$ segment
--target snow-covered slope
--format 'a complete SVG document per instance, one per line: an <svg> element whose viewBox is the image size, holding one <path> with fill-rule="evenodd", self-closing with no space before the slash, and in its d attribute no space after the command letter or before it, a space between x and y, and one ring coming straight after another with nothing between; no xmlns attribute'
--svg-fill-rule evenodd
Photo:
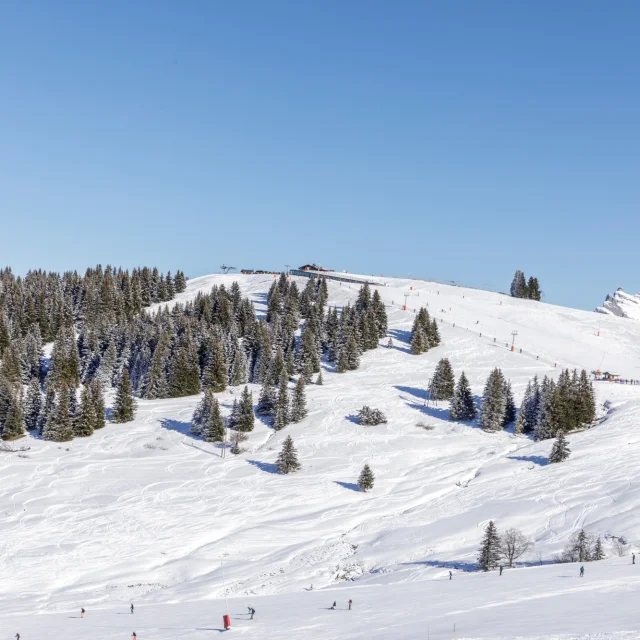
<svg viewBox="0 0 640 640"><path fill-rule="evenodd" d="M607 296L602 306L596 308L596 312L620 317L629 318L636 320L640 320L640 294L632 295L628 294L621 289L623 288L618 288L614 294Z"/></svg>
<svg viewBox="0 0 640 640"><path fill-rule="evenodd" d="M209 637L193 628L218 628L221 604L188 603L218 596L251 594L256 609L272 611L278 601L305 611L307 630L293 613L282 628L297 631L288 637L326 637L326 611L318 610L335 596L302 593L313 582L314 591L353 579L370 613L353 624L353 638L369 634L383 620L386 597L422 630L429 616L420 610L423 594L447 624L464 619L488 619L506 597L509 615L531 605L538 575L554 594L574 589L566 604L578 611L593 598L592 583L571 586L560 576L576 570L557 566L508 573L531 577L484 600L482 576L460 574L474 564L479 541L488 520L495 519L500 530L516 525L537 543L523 561L549 560L582 525L595 534L628 537L633 549L640 545L640 452L637 425L640 420L640 387L597 383L598 403L609 399L612 409L602 426L570 437L572 457L561 465L545 465L551 442L535 443L508 433L487 435L475 426L448 422L446 402L434 408L424 407L424 389L438 359L449 356L456 374L464 370L478 396L492 367L500 366L511 381L518 403L530 376L558 373L561 366L607 368L629 378L640 378L640 325L619 318L429 282L385 278L378 290L386 304L394 346L365 353L359 370L339 375L327 366L323 386L308 386L309 417L277 433L259 421L241 456L221 458L219 448L190 436L188 423L199 397L141 402L135 423L110 425L90 438L59 445L29 438L21 441L32 447L23 455L0 453L0 629L7 623L38 624L13 617L24 611L63 612L83 606L102 611L92 638L118 638L132 623L108 617L131 599L150 607L144 637L137 619L139 638ZM216 284L238 282L262 314L273 277L232 275L196 277L178 299L189 299ZM442 346L418 357L409 354L408 339L414 313L422 305L441 321ZM286 477L273 473L276 456L286 435L293 436L303 467L300 473ZM365 403L387 412L389 424L363 428L349 418ZM329 282L330 305L354 301L358 286ZM377 476L372 493L356 492L356 478L367 461ZM619 595L616 579L603 571L599 588L626 602L638 589L633 582L628 595ZM66 635L72 620L42 616L42 623ZM273 611L245 637L256 637L279 615ZM451 585L440 582L453 569L455 597L436 596ZM500 637L476 626L463 637ZM227 412L238 389L219 394ZM508 634L536 636L535 631L508 626ZM613 620L594 629L623 631ZM568 633L585 633L589 626L561 627ZM416 637L409 626L392 637ZM293 593L267 597L259 607L256 595ZM538 636L552 633L556 627L540 627ZM516 330L514 353L508 349Z"/></svg>

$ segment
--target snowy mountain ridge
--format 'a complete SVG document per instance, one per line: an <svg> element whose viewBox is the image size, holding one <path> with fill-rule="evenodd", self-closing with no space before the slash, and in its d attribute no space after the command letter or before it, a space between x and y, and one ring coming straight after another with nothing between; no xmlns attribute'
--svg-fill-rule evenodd
<svg viewBox="0 0 640 640"><path fill-rule="evenodd" d="M640 293L633 295L624 292L622 288L618 288L613 295L607 295L603 305L596 308L595 311L599 313L612 315L636 320L640 320Z"/></svg>

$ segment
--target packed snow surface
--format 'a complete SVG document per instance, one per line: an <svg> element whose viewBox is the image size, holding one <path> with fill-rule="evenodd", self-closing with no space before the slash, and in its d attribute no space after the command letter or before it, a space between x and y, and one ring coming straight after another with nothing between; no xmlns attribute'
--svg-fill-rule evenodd
<svg viewBox="0 0 640 640"><path fill-rule="evenodd" d="M541 637L626 637L640 626L637 615L638 581L629 557L613 559L612 536L624 536L634 551L640 542L640 433L640 386L595 383L604 421L590 430L569 436L572 457L561 465L546 465L551 441L537 443L509 432L488 435L472 424L448 421L448 403L425 407L425 388L439 359L448 356L457 375L464 370L478 396L490 371L498 365L512 384L518 405L530 377L558 374L562 367L610 370L626 378L640 378L640 325L620 318L423 281L383 278L377 288L386 304L393 345L365 353L359 371L337 374L325 364L324 385L307 387L308 418L277 433L258 420L241 455L222 458L220 448L189 435L189 421L199 397L140 402L135 422L108 426L91 437L60 445L28 437L14 444L31 447L26 453L0 453L0 633L7 636L120 638L137 631L139 638L206 638L219 627L227 595L235 627L248 638L425 637L428 622L434 637L452 637L453 623L460 624L458 638ZM521 563L532 565L548 562L580 527L602 537L609 560L587 564L587 579L579 580L574 564L511 569L505 575L472 573L484 527L492 518L500 530L517 526L536 543ZM191 280L179 300L188 300L217 284L238 282L262 315L272 276L211 275ZM424 305L440 322L442 345L421 356L410 355L408 343L414 312ZM290 477L275 474L274 461L287 434L293 436L303 469ZM382 409L390 420L384 425L363 428L351 418L364 403ZM329 281L329 304L341 306L355 300L358 286ZM369 463L377 478L373 491L363 494L355 483L364 463ZM358 604L353 612L325 610L335 598L342 608L350 597ZM227 413L241 389L218 394ZM251 625L242 614L250 604L260 613ZM132 620L123 616L132 600L139 609ZM73 619L82 605L91 613L83 620Z"/></svg>

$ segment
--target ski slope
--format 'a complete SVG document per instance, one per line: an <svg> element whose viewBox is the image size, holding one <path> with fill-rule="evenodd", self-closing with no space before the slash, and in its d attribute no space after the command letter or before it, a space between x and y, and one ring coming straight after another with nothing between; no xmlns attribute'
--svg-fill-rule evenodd
<svg viewBox="0 0 640 640"><path fill-rule="evenodd" d="M67 617L82 606L96 613L81 622L96 639L131 636L130 622L115 615L133 600L148 613L136 619L138 638L209 637L204 628L219 628L224 595L236 612L251 604L260 612L253 628L242 626L248 637L327 637L333 628L324 609L334 597L363 603L338 633L345 637L385 637L386 624L400 624L391 637L416 637L432 619L434 631L459 620L464 630L457 637L551 637L552 633L624 632L640 628L630 610L638 588L628 572L628 557L589 564L585 583L559 577L577 568L557 565L510 571L488 592L486 585L497 577L471 573L484 527L493 518L500 530L517 526L536 542L522 562L536 565L560 551L577 528L602 536L608 556L612 553L604 536L626 536L634 550L640 546L640 434L640 387L597 382L598 404L608 401L610 408L602 425L569 438L573 456L562 465L545 465L551 442L538 443L510 433L486 434L472 424L455 424L447 420L447 405L424 407L425 387L440 357L449 357L457 376L464 369L477 396L492 368L499 365L512 383L517 403L532 375L557 375L563 366L607 369L629 378L640 378L640 326L626 319L512 298L493 293L420 281L385 278L378 289L387 306L393 346L365 353L359 370L339 375L326 366L323 386L307 387L308 418L277 433L258 420L241 456L221 458L220 448L189 435L189 421L199 397L140 402L135 422L108 426L93 436L61 445L27 437L19 442L32 448L23 455L0 453L0 629L30 639L42 626L73 638L78 620ZM194 278L177 300L188 300L217 284L237 282L262 314L272 276L232 274ZM419 357L410 355L408 341L415 310L424 305L440 322L442 345ZM286 478L274 473L274 461L287 434L294 438L303 469ZM390 421L378 427L361 427L350 418L364 403L383 409ZM358 286L329 282L329 304L341 306L356 298ZM365 461L377 475L374 490L362 495L354 485ZM595 593L609 603L610 615L596 615ZM218 394L226 413L240 389ZM562 616L545 601L553 595L571 615ZM485 626L498 614L502 629ZM512 617L532 624L518 626ZM511 352L512 331L518 332ZM445 581L451 568L455 580Z"/></svg>

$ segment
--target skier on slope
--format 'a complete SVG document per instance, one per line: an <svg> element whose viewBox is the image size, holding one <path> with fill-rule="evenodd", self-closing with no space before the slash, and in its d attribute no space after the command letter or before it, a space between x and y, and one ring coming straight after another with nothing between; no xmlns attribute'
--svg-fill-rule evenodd
<svg viewBox="0 0 640 640"><path fill-rule="evenodd" d="M632 564L635 564L635 553L633 553L632 556Z"/></svg>
<svg viewBox="0 0 640 640"><path fill-rule="evenodd" d="M132 615L134 612L134 607L133 602L130 607L130 611Z"/></svg>
<svg viewBox="0 0 640 640"><path fill-rule="evenodd" d="M20 635L18 632L15 637L16 637L16 640L20 640Z"/></svg>
<svg viewBox="0 0 640 640"><path fill-rule="evenodd" d="M85 610L84 608L81 608L81 618L84 618Z"/></svg>
<svg viewBox="0 0 640 640"><path fill-rule="evenodd" d="M333 610L335 609L337 604L335 600L330 608Z"/></svg>
<svg viewBox="0 0 640 640"><path fill-rule="evenodd" d="M255 610L252 606L250 613L250 619L252 620L254 619L255 611Z"/></svg>
<svg viewBox="0 0 640 640"><path fill-rule="evenodd" d="M452 580L452 571L449 571L449 579Z"/></svg>
<svg viewBox="0 0 640 640"><path fill-rule="evenodd" d="M135 632L135 630L132 634L132 640L137 640L137 636Z"/></svg>
<svg viewBox="0 0 640 640"><path fill-rule="evenodd" d="M499 575L501 576L503 572L503 567L504 566L500 565L499 570Z"/></svg>
<svg viewBox="0 0 640 640"><path fill-rule="evenodd" d="M353 603L351 599L349 599L348 604L348 609L350 610L352 609L352 605Z"/></svg>
<svg viewBox="0 0 640 640"><path fill-rule="evenodd" d="M581 566L580 571L580 577L582 578L584 575L584 566Z"/></svg>

